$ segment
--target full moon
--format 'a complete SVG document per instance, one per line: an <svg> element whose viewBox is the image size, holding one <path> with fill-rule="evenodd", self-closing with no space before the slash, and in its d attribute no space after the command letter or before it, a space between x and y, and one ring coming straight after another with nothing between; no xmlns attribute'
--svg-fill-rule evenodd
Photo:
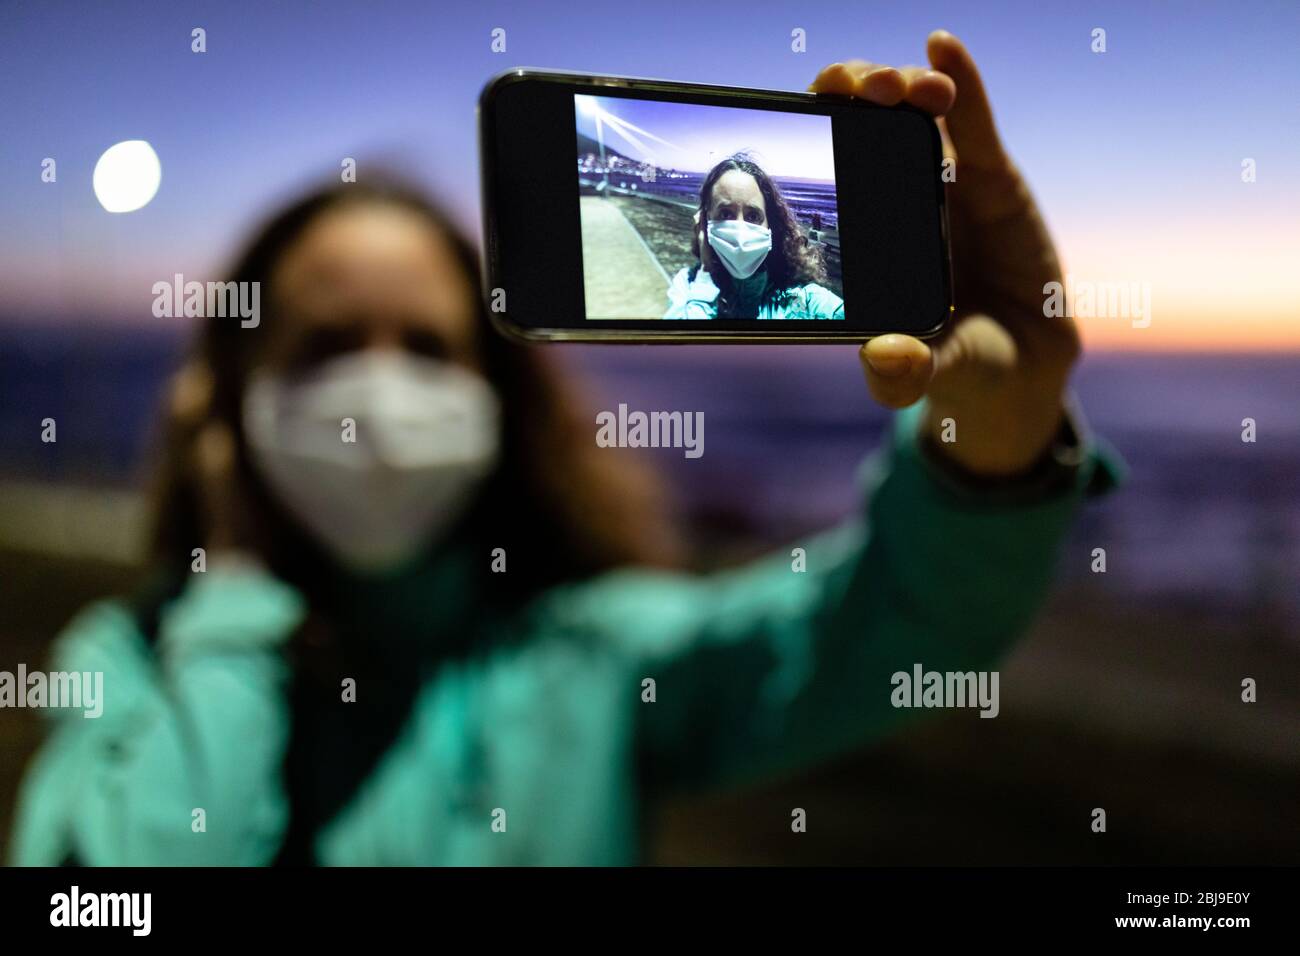
<svg viewBox="0 0 1300 956"><path fill-rule="evenodd" d="M161 166L158 156L150 144L143 140L132 140L117 143L106 150L98 160L93 173L93 187L95 195L105 210L115 213L133 212L147 205L157 193L161 179Z"/></svg>

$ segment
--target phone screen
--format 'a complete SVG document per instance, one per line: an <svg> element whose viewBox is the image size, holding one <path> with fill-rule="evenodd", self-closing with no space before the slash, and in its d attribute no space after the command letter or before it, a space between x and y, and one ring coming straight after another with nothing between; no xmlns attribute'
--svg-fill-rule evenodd
<svg viewBox="0 0 1300 956"><path fill-rule="evenodd" d="M843 98L570 75L521 72L488 86L481 109L488 297L509 305L493 320L529 338L854 340L890 331L932 335L948 318L951 296L945 232L940 140L933 119L909 108L883 108Z"/></svg>
<svg viewBox="0 0 1300 956"><path fill-rule="evenodd" d="M586 319L628 319L699 320L725 319L841 321L845 320L832 123L829 116L676 102L575 94L576 161Z"/></svg>

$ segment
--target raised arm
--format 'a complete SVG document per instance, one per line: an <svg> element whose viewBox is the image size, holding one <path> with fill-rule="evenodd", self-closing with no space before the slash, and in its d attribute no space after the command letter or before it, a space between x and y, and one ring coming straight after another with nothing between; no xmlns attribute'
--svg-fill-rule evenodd
<svg viewBox="0 0 1300 956"><path fill-rule="evenodd" d="M638 704L638 726L646 782L650 789L722 785L809 765L874 739L917 711L893 707L891 676L898 672L987 670L1020 634L1047 594L1058 548L1085 494L1109 484L1112 465L1089 447L1077 469L1061 471L1057 485L1028 483L1017 493L990 494L958 484L917 445L923 407L900 412L890 447L870 461L862 476L869 502L864 520L791 547L745 568L693 581L659 585L657 598L647 591L633 641L645 649L636 677L655 680L655 702ZM626 598L635 605L640 584L629 583Z"/></svg>
<svg viewBox="0 0 1300 956"><path fill-rule="evenodd" d="M831 64L818 75L811 90L858 96L887 106L905 102L938 116L947 156L956 160L956 180L948 186L957 313L942 337L929 343L901 334L869 340L859 353L873 398L900 413L891 452L875 466L866 524L807 546L807 572L793 572L789 554L683 591L661 644L644 665L660 675L657 702L642 709L645 749L654 775L676 782L705 782L815 760L878 733L907 713L890 705L891 675L898 671L982 669L1020 632L1047 590L1054 553L1085 490L1101 466L1093 451L1076 446L1073 466L1056 461L1054 445L1070 427L1064 403L1067 380L1079 352L1079 337L1071 320L1043 315L1044 285L1061 277L1056 252L1029 191L1001 144L978 70L961 42L941 30L927 39L930 67L892 68L863 61Z"/></svg>

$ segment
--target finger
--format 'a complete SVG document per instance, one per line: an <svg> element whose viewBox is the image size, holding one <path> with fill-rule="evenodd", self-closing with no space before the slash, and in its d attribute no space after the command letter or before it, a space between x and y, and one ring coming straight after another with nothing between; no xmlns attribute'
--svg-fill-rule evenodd
<svg viewBox="0 0 1300 956"><path fill-rule="evenodd" d="M895 105L903 99L907 85L901 73L895 68L858 59L834 63L824 68L809 88L811 92L832 93L855 96L883 105Z"/></svg>
<svg viewBox="0 0 1300 956"><path fill-rule="evenodd" d="M934 116L941 116L953 107L956 96L956 84L947 75L927 67L907 66L899 70L906 84L903 101L927 112Z"/></svg>
<svg viewBox="0 0 1300 956"><path fill-rule="evenodd" d="M862 346L859 353L869 390L874 399L889 408L901 408L913 404L924 396L934 372L933 355L928 345L914 337L898 334L891 334L871 339Z"/></svg>
<svg viewBox="0 0 1300 956"><path fill-rule="evenodd" d="M961 162L970 167L997 165L1005 158L981 77L973 59L962 43L950 33L940 30L931 34L927 43L927 51L932 67L952 78L956 88L955 102L946 115L946 123Z"/></svg>
<svg viewBox="0 0 1300 956"><path fill-rule="evenodd" d="M893 67L862 61L849 61L850 69L856 73L858 83L851 94L879 105L892 106L902 101L907 91L907 83L900 71Z"/></svg>
<svg viewBox="0 0 1300 956"><path fill-rule="evenodd" d="M866 74L883 67L879 64L861 59L853 59L846 61L838 61L827 66L819 74L809 89L814 92L831 92L854 96Z"/></svg>
<svg viewBox="0 0 1300 956"><path fill-rule="evenodd" d="M844 62L835 62L825 67L820 71L808 90L815 93L832 93L846 95L852 95L857 83L857 77Z"/></svg>

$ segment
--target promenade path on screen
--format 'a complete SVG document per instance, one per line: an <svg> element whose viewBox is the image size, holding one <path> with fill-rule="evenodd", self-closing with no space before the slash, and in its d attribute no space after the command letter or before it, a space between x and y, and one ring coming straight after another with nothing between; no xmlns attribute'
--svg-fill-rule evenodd
<svg viewBox="0 0 1300 956"><path fill-rule="evenodd" d="M588 319L661 318L667 307L667 288L670 278L641 237L613 201L599 196L581 196L580 202L584 287Z"/></svg>

